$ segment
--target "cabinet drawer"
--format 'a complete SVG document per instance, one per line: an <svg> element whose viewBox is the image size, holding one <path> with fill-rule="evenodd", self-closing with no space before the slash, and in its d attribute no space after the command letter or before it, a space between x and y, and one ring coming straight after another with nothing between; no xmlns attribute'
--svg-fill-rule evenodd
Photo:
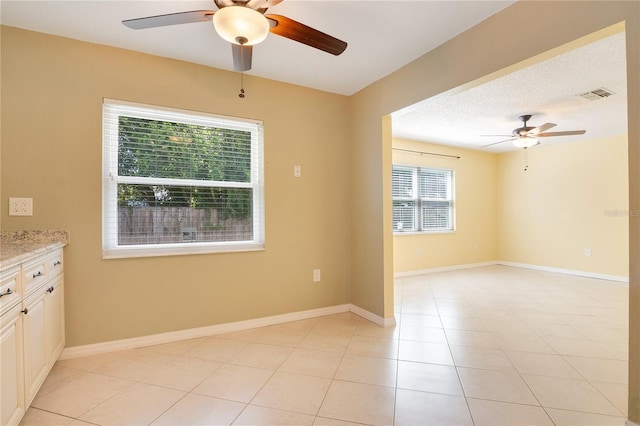
<svg viewBox="0 0 640 426"><path fill-rule="evenodd" d="M4 314L8 310L21 301L21 291L20 284L21 280L20 267L16 267L5 271L0 274L0 315Z"/></svg>
<svg viewBox="0 0 640 426"><path fill-rule="evenodd" d="M47 258L43 256L24 264L22 270L22 284L24 288L24 295L25 297L35 290L41 284L45 282L48 278L46 274L46 263Z"/></svg>
<svg viewBox="0 0 640 426"><path fill-rule="evenodd" d="M45 263L45 273L49 279L50 278L64 271L63 250L57 250L51 254L47 256Z"/></svg>

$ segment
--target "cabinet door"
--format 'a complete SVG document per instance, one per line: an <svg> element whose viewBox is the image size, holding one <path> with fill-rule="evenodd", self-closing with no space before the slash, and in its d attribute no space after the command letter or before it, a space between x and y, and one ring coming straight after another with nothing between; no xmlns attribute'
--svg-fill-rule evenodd
<svg viewBox="0 0 640 426"><path fill-rule="evenodd" d="M47 286L45 301L45 330L47 343L48 367L51 368L57 359L64 347L65 340L64 327L64 302L63 279L63 275L57 275Z"/></svg>
<svg viewBox="0 0 640 426"><path fill-rule="evenodd" d="M23 321L20 304L0 318L0 425L17 425L25 412L26 407L24 397L22 330Z"/></svg>
<svg viewBox="0 0 640 426"><path fill-rule="evenodd" d="M23 320L24 362L26 398L26 406L30 405L45 377L48 372L48 359L45 328L46 327L45 302L46 288L43 287L34 294L25 300L23 304Z"/></svg>

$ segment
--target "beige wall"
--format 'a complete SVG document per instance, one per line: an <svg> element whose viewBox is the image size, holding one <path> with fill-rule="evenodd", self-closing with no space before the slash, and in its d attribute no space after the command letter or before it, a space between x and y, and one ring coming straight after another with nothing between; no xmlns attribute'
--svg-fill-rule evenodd
<svg viewBox="0 0 640 426"><path fill-rule="evenodd" d="M627 142L626 134L613 138L590 140L551 146L541 146L528 150L529 169L524 171L524 154L522 150L500 155L498 163L498 183L499 223L498 256L499 260L628 277L628 187ZM591 249L592 256L585 256L585 249Z"/></svg>
<svg viewBox="0 0 640 426"><path fill-rule="evenodd" d="M422 270L464 264L480 263L496 260L497 220L497 155L495 154L400 139L394 139L392 147L406 150L423 151L448 155L460 156L459 159L410 153L393 150L393 164L428 166L454 170L455 178L455 196L456 230L452 233L420 234L407 235L395 234L393 242L394 273Z"/></svg>
<svg viewBox="0 0 640 426"><path fill-rule="evenodd" d="M10 28L2 27L2 143L1 216L3 230L63 228L71 231L71 243L66 250L66 278L67 346L80 345L241 320L346 303L350 301L349 201L350 142L348 137L349 105L347 97L245 76L246 99L238 99L240 75L197 65ZM265 120L266 250L259 252L110 260L101 259L101 109L103 97ZM6 205L9 196L34 197L34 217L8 217ZM322 283L312 283L312 272L316 267L322 270ZM293 179L293 165L302 165L302 178Z"/></svg>

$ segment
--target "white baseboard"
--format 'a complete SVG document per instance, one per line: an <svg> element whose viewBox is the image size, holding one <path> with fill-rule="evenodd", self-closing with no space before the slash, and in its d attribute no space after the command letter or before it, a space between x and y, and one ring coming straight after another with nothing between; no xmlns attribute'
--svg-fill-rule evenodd
<svg viewBox="0 0 640 426"><path fill-rule="evenodd" d="M86 345L77 346L64 348L59 358L61 360L101 354L185 340L262 327L347 312L352 312L380 326L388 326L396 324L394 318L386 319L352 304L342 304L328 307L295 312L278 315L247 320L163 333Z"/></svg>
<svg viewBox="0 0 640 426"><path fill-rule="evenodd" d="M466 269L496 265L498 262L493 261L489 262L485 262L469 264L454 265L450 266L433 268L426 269L401 272L394 273L394 278L398 278L414 276L442 272L446 272L450 271Z"/></svg>
<svg viewBox="0 0 640 426"><path fill-rule="evenodd" d="M632 422L632 421L627 419L625 422L625 426L640 426L640 425L636 424L638 423Z"/></svg>
<svg viewBox="0 0 640 426"><path fill-rule="evenodd" d="M618 282L629 283L629 276L623 276L603 274L585 271L567 269L520 263L503 261L496 261L496 264L535 270L565 274L585 277Z"/></svg>
<svg viewBox="0 0 640 426"><path fill-rule="evenodd" d="M612 281L627 283L629 282L629 276L624 276L612 275L596 273L585 271L567 269L521 263L511 262L498 260L498 261L487 262L471 264L466 264L443 267L401 272L394 274L394 278L398 278L414 276L432 273L453 271L458 270L481 267L496 265L501 265L550 272L565 274Z"/></svg>

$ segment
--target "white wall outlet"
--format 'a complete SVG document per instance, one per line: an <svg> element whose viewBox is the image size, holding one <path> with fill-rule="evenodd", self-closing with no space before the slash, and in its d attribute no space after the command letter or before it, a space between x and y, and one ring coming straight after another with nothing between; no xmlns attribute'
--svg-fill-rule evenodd
<svg viewBox="0 0 640 426"><path fill-rule="evenodd" d="M320 269L314 269L313 272L313 282L320 282L321 280L321 273Z"/></svg>
<svg viewBox="0 0 640 426"><path fill-rule="evenodd" d="M33 198L19 198L9 197L9 216L33 216Z"/></svg>
<svg viewBox="0 0 640 426"><path fill-rule="evenodd" d="M301 177L301 166L297 165L294 165L294 177L298 178Z"/></svg>
<svg viewBox="0 0 640 426"><path fill-rule="evenodd" d="M584 253L586 257L590 257L592 254L592 253L591 249L587 248L588 249L585 249Z"/></svg>
<svg viewBox="0 0 640 426"><path fill-rule="evenodd" d="M423 254L422 253L422 252L421 248L417 248L416 250L416 254L419 255Z"/></svg>

